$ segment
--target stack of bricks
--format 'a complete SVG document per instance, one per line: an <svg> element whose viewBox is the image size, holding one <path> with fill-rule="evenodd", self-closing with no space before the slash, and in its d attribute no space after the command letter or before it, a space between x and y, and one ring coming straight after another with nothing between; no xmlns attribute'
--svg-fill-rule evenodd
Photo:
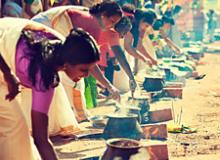
<svg viewBox="0 0 220 160"><path fill-rule="evenodd" d="M167 84L164 88L165 96L173 98L177 98L182 99L183 95L182 92L183 94L183 84L181 83L171 83Z"/></svg>
<svg viewBox="0 0 220 160"><path fill-rule="evenodd" d="M167 125L166 122L173 119L172 114L171 108L164 108L166 109L161 109L149 112L149 124L142 124L141 126L143 130L146 140L145 140L147 145L146 148L152 160L168 160L169 158L168 151L168 147L166 141L168 137Z"/></svg>

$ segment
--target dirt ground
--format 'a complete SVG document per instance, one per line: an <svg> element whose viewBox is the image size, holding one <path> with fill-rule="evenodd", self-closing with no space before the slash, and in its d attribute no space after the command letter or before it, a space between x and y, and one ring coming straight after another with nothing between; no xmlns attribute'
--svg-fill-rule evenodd
<svg viewBox="0 0 220 160"><path fill-rule="evenodd" d="M206 53L204 58L201 59L202 64L197 66L197 71L201 74L207 74L202 80L186 79L186 85L183 92L183 99L174 101L173 105L175 113L175 118L179 117L182 108L182 113L181 124L187 125L191 127L197 128L197 133L189 134L173 134L169 133L168 138L168 145L170 160L220 160L220 92L220 54L213 54ZM99 140L95 141L87 141L81 142L77 141L64 145L57 146L56 149L58 152L61 159L79 159L79 157L83 156L82 153L88 156L95 155L95 152L100 152L104 151L105 147L104 141ZM91 112L94 114L108 113L112 111L112 108L97 108ZM155 107L159 105L164 105L171 106L172 104L170 100L165 102L158 102L151 105L151 107ZM83 153L79 151L84 147ZM220 42L214 44L220 46Z"/></svg>
<svg viewBox="0 0 220 160"><path fill-rule="evenodd" d="M205 54L205 57L200 61L205 63L197 67L198 72L201 74L206 74L205 78L201 80L194 80L190 79L186 81L186 86L183 93L183 99L178 101L174 102L174 106L176 114L180 113L181 107L183 108L182 121L183 124L189 125L198 129L197 133L185 135L183 134L169 134L168 143L170 159L175 160L219 160L220 158L220 100L220 54Z"/></svg>

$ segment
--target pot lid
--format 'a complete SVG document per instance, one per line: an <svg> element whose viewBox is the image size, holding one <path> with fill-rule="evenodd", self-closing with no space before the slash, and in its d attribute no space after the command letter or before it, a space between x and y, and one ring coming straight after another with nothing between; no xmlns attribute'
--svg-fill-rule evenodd
<svg viewBox="0 0 220 160"><path fill-rule="evenodd" d="M146 96L142 95L140 95L133 97L129 96L128 99L128 101L137 100L146 100L147 102L148 98Z"/></svg>
<svg viewBox="0 0 220 160"><path fill-rule="evenodd" d="M108 115L108 118L113 118L124 119L129 118L127 119L132 118L136 118L139 116L135 114L131 114L125 113L126 114L119 113L115 113L117 114L112 114Z"/></svg>
<svg viewBox="0 0 220 160"><path fill-rule="evenodd" d="M139 141L131 139L125 138L113 138L111 139L110 139L106 141L107 145L112 147L119 148L124 148L124 149L128 148L129 149L142 147L141 146L139 142Z"/></svg>
<svg viewBox="0 0 220 160"><path fill-rule="evenodd" d="M150 78L153 79L163 79L163 77L159 75L146 75L145 78L146 79Z"/></svg>

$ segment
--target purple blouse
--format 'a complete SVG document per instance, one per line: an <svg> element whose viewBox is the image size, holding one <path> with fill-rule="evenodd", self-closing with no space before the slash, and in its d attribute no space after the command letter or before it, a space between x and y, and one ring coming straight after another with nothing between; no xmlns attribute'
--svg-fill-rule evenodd
<svg viewBox="0 0 220 160"><path fill-rule="evenodd" d="M42 89L42 82L41 78L40 71L37 73L36 78L36 82L35 86L33 86L29 78L28 73L28 68L30 61L26 55L32 53L30 52L34 52L37 54L42 54L32 50L28 45L25 38L21 37L18 42L17 44L16 51L15 62L16 74L20 81L22 85L28 88L32 89L32 110L34 110L43 113L48 114L49 109L53 96L54 92L54 88L50 87L48 90L44 89ZM54 39L55 37L50 33L45 32L41 31L36 31L37 35L37 37L46 36L47 38Z"/></svg>

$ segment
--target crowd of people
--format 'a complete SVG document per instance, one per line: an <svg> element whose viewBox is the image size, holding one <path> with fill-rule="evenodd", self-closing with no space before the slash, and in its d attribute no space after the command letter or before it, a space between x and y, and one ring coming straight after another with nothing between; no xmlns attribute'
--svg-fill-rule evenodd
<svg viewBox="0 0 220 160"><path fill-rule="evenodd" d="M1 101L0 108L0 142L1 146L0 155L0 159L5 160L25 160L38 159L53 160L58 159L52 144L49 139L49 135L73 135L82 128L77 124L88 119L89 115L88 109L97 106L97 97L101 95L115 100L120 101L120 85L128 84L132 97L137 87L135 79L135 75L158 65L158 59L167 55L161 52L166 45L176 54L181 54L181 50L179 46L173 42L168 33L175 27L175 19L181 11L181 7L177 5L171 7L165 2L161 0L136 0L132 1L126 0L119 0L115 1L111 0L98 1L86 0L66 0L60 1L52 0L48 1L44 0L23 1L15 0L4 0L2 13L4 18L0 18L0 71L0 96ZM76 105L75 90L80 94L80 106ZM115 70L125 74L120 74L118 79L114 75ZM118 82L118 86L114 86L114 81ZM96 89L98 85L102 89Z"/></svg>

